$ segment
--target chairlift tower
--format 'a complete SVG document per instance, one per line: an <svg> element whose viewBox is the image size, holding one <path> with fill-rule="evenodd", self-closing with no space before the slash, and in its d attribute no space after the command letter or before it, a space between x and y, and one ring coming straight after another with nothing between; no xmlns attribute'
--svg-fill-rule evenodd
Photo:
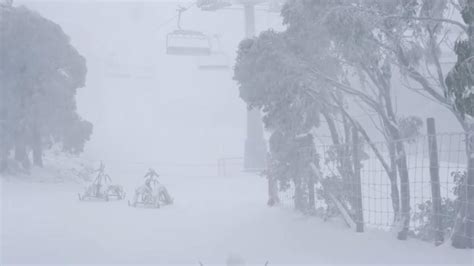
<svg viewBox="0 0 474 266"><path fill-rule="evenodd" d="M260 110L256 109L247 109L247 137L245 141L244 166L246 171L254 171L264 169L266 164L267 146L264 136L262 118ZM254 38L256 33L255 16L255 1L242 1L244 8L245 30L246 38Z"/></svg>
<svg viewBox="0 0 474 266"><path fill-rule="evenodd" d="M253 110L247 110L247 134L245 142L244 163L244 171L258 171L264 169L266 165L267 145L265 140L261 113L260 110L251 109ZM245 34L246 38L254 38L256 33L255 14L255 6L269 1L267 0L198 0L197 5L200 8L205 11L215 11L229 7L234 4L243 6L244 10ZM269 0L273 2L277 0Z"/></svg>

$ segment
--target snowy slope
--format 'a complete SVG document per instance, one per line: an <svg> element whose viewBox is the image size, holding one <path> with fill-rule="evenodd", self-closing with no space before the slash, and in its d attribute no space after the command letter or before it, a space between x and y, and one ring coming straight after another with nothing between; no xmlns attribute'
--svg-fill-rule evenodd
<svg viewBox="0 0 474 266"><path fill-rule="evenodd" d="M45 152L43 159L44 167L40 168L41 167L32 166L30 170L25 170L20 167L18 163L12 160L9 163L9 171L0 175L3 178L7 180L21 180L27 182L52 183L83 183L89 181L91 177L91 173L96 169L99 164L96 162L90 162L79 157L72 155L59 152L59 149L53 147L53 149Z"/></svg>
<svg viewBox="0 0 474 266"><path fill-rule="evenodd" d="M442 265L455 264L472 265L473 257L469 251L452 249L448 246L436 248L429 244L414 240L403 242L396 241L391 234L375 231L362 234L357 234L339 224L323 222L319 219L301 216L291 211L278 208L271 209L265 206L266 184L265 179L252 175L243 175L235 178L162 176L162 181L175 199L175 205L158 209L136 209L128 207L125 202L79 202L76 197L82 186L75 183L43 183L2 179L2 196L1 265L26 263L33 264L109 264L198 265L198 260L207 265L223 265L228 254L238 254L250 264L261 265L270 260L270 265L323 264L347 263L352 264L383 263L438 264ZM128 165L109 165L107 169L113 169L123 174L114 174L115 181L123 185L130 196L142 173Z"/></svg>

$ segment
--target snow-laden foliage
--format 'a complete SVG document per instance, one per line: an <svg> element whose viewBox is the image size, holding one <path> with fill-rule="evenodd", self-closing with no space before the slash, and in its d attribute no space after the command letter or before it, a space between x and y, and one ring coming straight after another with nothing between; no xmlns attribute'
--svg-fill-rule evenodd
<svg viewBox="0 0 474 266"><path fill-rule="evenodd" d="M265 126L270 130L280 130L295 135L306 133L313 127L319 125L319 113L320 103L308 97L308 90L315 88L312 82L305 74L304 67L294 56L288 46L286 38L282 33L268 31L261 34L258 38L245 40L240 44L234 78L239 83L240 95L250 108L257 108L263 110Z"/></svg>
<svg viewBox="0 0 474 266"><path fill-rule="evenodd" d="M467 129L469 133L466 138L467 146L468 167L463 186L465 194L465 199L459 211L456 222L452 239L452 245L458 248L474 248L473 234L474 230L474 208L472 208L474 200L474 138L472 134L473 127L472 118L474 115L474 93L473 89L474 81L474 65L473 61L474 53L474 0L468 0L463 3L461 14L464 21L467 26L467 39L460 40L456 42L455 49L457 56L457 61L454 67L449 73L446 79L447 90L446 91L446 96L452 99L456 111L460 113L462 119L468 124Z"/></svg>
<svg viewBox="0 0 474 266"><path fill-rule="evenodd" d="M456 65L450 72L446 79L447 91L447 97L451 98L454 104L455 109L459 112L464 119L466 115L474 118L474 60L474 49L472 40L459 40L455 45L455 51L458 57Z"/></svg>
<svg viewBox="0 0 474 266"><path fill-rule="evenodd" d="M425 202L417 205L418 212L414 215L413 219L415 224L412 234L416 237L426 241L432 241L437 230L435 220L441 218L441 223L440 228L444 236L448 236L452 232L455 222L458 210L462 207L462 203L466 201L465 185L466 177L466 171L457 171L450 173L455 185L452 190L455 199L447 198L441 198L441 209L439 215L440 217L433 215L433 204L432 200L428 200Z"/></svg>
<svg viewBox="0 0 474 266"><path fill-rule="evenodd" d="M73 153L81 152L92 131L92 124L84 120L77 114L75 98L77 89L85 86L86 72L86 61L71 44L69 38L58 25L23 7L0 8L0 35L1 43L0 56L1 60L0 69L0 91L1 153L0 157L4 163L8 158L10 151L15 150L15 158L23 163L26 168L29 164L28 154L32 149L35 164L41 165L42 151L55 143L62 143L64 150Z"/></svg>
<svg viewBox="0 0 474 266"><path fill-rule="evenodd" d="M298 155L301 148L314 148L314 144L310 133L312 129L319 126L320 120L320 113L324 99L321 87L312 79L305 61L301 59L303 53L294 44L287 33L278 33L270 30L262 33L259 37L242 41L239 47L237 62L235 67L234 78L239 84L240 96L248 104L249 108L256 108L263 111L263 118L266 128L271 131L269 163L271 166L266 173L269 179L280 181L280 188L284 189L290 186L290 181L294 185L298 195L295 199L295 206L301 210L306 209L308 200L304 192L308 182L312 182L312 176L308 170L309 162L305 163L301 161L303 155ZM305 160L314 160L314 151L306 155Z"/></svg>
<svg viewBox="0 0 474 266"><path fill-rule="evenodd" d="M314 1L306 0L288 0L281 13L287 29L282 33L266 32L255 39L243 41L240 46L234 78L239 82L241 95L250 107L256 107L264 111L267 128L273 130L271 146L278 143L290 157L294 136L308 132L312 125L307 119L307 103L313 103L328 122L332 139L336 147L345 139L346 143L350 143L350 131L359 130L367 143L371 143L370 137L358 121L351 116L347 102L356 100L363 108L376 114L378 118L371 120L391 144L387 145L390 155L390 161L378 156L392 185L393 206L396 218L402 220L403 228L398 237L406 239L410 218L410 194L408 164L404 144L418 135L423 122L415 116L399 117L392 91L400 88L392 87L395 69L399 70L406 81L414 81L420 84L425 93L446 107L448 101L441 92L445 90L444 76L440 61L442 41L446 34L444 23L457 23L445 18L452 5L446 0L401 0L387 1L365 0ZM336 159L346 157L336 148L333 153L341 177L351 177L351 162ZM292 162L288 158L286 163L271 163L269 171L276 175L291 168ZM274 160L282 155L273 149L270 157ZM381 152L375 146L369 145L376 154ZM335 123L334 118L342 114L342 120ZM345 137L341 138L338 127L343 129ZM398 189L400 180L400 194Z"/></svg>
<svg viewBox="0 0 474 266"><path fill-rule="evenodd" d="M423 125L423 120L420 118L416 116L409 116L407 117L401 117L399 120L399 125L401 133L402 139L404 139L408 141L413 141L421 134L421 130Z"/></svg>

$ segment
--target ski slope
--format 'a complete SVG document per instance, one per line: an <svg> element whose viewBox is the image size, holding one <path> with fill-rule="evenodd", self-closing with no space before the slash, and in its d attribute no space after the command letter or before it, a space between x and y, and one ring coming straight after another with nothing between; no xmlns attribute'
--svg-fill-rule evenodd
<svg viewBox="0 0 474 266"><path fill-rule="evenodd" d="M443 265L457 264L472 265L474 258L471 251L453 249L446 245L436 248L431 244L415 240L400 242L387 232L372 231L362 234L355 233L336 220L325 222L317 218L303 216L294 212L280 208L269 208L265 205L267 188L265 179L255 175L242 174L234 177L195 177L163 176L162 180L176 201L174 205L157 209L136 209L127 206L126 201L116 202L79 202L76 194L82 191L82 184L71 182L40 182L34 177L20 180L1 178L1 265L27 264L56 265L113 265L118 264L135 265L139 264L162 265L199 265L199 260L205 265L224 265L229 253L241 257L250 265L264 265L267 260L270 265L296 265L369 264L373 263ZM141 175L146 169L121 165L110 166L113 179L124 186L130 198L134 188L141 180Z"/></svg>

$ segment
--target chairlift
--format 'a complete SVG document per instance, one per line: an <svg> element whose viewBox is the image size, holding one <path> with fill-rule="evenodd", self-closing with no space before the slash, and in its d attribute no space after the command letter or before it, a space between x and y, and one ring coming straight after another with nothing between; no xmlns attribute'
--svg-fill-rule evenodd
<svg viewBox="0 0 474 266"><path fill-rule="evenodd" d="M172 32L167 34L166 43L167 50L167 54L172 55L196 56L205 55L209 55L211 52L211 42L208 36L203 33L198 31L182 29L181 26L181 15L186 9L182 7L178 9L178 16L177 29Z"/></svg>
<svg viewBox="0 0 474 266"><path fill-rule="evenodd" d="M213 51L210 55L206 56L200 57L198 61L198 66L199 70L209 70L211 71L226 70L230 69L230 62L228 55L223 51L222 46L220 42L220 38L217 34L214 38L216 43L217 50Z"/></svg>
<svg viewBox="0 0 474 266"><path fill-rule="evenodd" d="M200 58L198 62L198 66L199 70L207 71L206 70L212 71L229 70L230 68L229 59L227 55L225 53L221 52L215 52L210 55L205 57Z"/></svg>
<svg viewBox="0 0 474 266"><path fill-rule="evenodd" d="M198 0L197 3L197 7L204 11L215 11L224 8L232 6L232 5L231 1L221 0Z"/></svg>

